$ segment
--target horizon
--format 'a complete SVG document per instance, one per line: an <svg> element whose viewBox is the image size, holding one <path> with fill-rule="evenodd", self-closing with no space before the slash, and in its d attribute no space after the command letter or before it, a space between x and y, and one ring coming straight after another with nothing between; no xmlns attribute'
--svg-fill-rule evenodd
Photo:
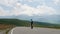
<svg viewBox="0 0 60 34"><path fill-rule="evenodd" d="M60 23L60 0L0 0L0 18L12 18L23 19L23 20L25 19L30 20L28 19L32 19L36 21L40 21L54 23Z"/></svg>

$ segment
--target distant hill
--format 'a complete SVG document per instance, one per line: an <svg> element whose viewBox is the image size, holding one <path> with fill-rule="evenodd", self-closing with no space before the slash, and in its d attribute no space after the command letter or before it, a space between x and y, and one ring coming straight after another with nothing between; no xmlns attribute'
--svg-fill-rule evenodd
<svg viewBox="0 0 60 34"><path fill-rule="evenodd" d="M10 24L18 26L24 26L29 27L30 25L30 21L23 20L15 19L0 19L0 24ZM34 27L44 27L55 28L60 28L60 24L53 24L44 22L40 22L34 21Z"/></svg>
<svg viewBox="0 0 60 34"><path fill-rule="evenodd" d="M16 19L0 19L0 24L12 24L18 26L29 26L29 22L28 24L29 21L22 20Z"/></svg>
<svg viewBox="0 0 60 34"><path fill-rule="evenodd" d="M30 16L26 15L20 15L16 16L12 15L14 16L0 16L0 18L9 18L7 19L12 18L12 19L15 18L19 19L28 20L33 19L34 21L45 22L51 23L54 24L60 24L60 15L39 15L41 16L37 15Z"/></svg>

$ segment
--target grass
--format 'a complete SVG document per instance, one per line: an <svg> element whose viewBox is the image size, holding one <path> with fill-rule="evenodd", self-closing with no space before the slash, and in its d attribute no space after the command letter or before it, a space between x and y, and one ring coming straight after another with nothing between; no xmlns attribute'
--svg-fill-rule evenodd
<svg viewBox="0 0 60 34"><path fill-rule="evenodd" d="M15 25L5 24L0 24L0 30L3 30L15 27Z"/></svg>
<svg viewBox="0 0 60 34"><path fill-rule="evenodd" d="M7 24L0 24L0 30L3 31L7 31L4 33L8 34L8 33L11 29L15 27L15 25Z"/></svg>

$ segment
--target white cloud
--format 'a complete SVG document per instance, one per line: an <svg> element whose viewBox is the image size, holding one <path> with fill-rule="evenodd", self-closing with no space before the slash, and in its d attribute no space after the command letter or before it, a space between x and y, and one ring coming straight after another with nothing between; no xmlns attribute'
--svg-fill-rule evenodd
<svg viewBox="0 0 60 34"><path fill-rule="evenodd" d="M33 0L25 0L23 1L33 2Z"/></svg>
<svg viewBox="0 0 60 34"><path fill-rule="evenodd" d="M15 9L12 11L11 12L16 15L17 15L25 14L30 16L34 13L31 12L35 9L25 4L24 5L20 4L19 6L17 2Z"/></svg>
<svg viewBox="0 0 60 34"><path fill-rule="evenodd" d="M36 1L34 2L45 1L47 0L25 0L23 1L33 2Z"/></svg>
<svg viewBox="0 0 60 34"><path fill-rule="evenodd" d="M52 7L48 7L49 6L43 5L38 8L33 8L33 7L28 6L28 5L24 4L24 5L22 5L21 2L19 6L19 3L17 3L16 7L15 7L16 9L15 9L12 11L13 14L15 14L15 15L21 15L21 14L28 15L28 16L33 16L33 15L45 15L46 14L46 15L48 14L48 15L53 15L53 14L56 14L55 10ZM19 9L17 9L18 7ZM20 11L19 9L21 9ZM38 6L37 7L38 7ZM20 7L20 8L19 7Z"/></svg>
<svg viewBox="0 0 60 34"><path fill-rule="evenodd" d="M11 13L10 13L6 11L2 8L0 6L0 16L11 16Z"/></svg>
<svg viewBox="0 0 60 34"><path fill-rule="evenodd" d="M11 11L9 12L11 13L7 12L1 8L0 11L0 16L4 16L15 15L15 16L22 15L22 14L30 16L37 15L46 15L44 14L49 15L51 15L56 14L55 10L51 7L49 7L44 4L40 6L36 6L39 8L34 8L29 6L26 4L23 5L23 4L16 2L16 0L10 0L9 3L10 6L14 4L16 5L12 8L15 8ZM9 4L5 3L8 1L6 0L6 2L3 2L7 5Z"/></svg>
<svg viewBox="0 0 60 34"><path fill-rule="evenodd" d="M54 4L58 5L56 4L60 3L60 0L53 0L54 2Z"/></svg>
<svg viewBox="0 0 60 34"><path fill-rule="evenodd" d="M56 11L51 7L47 7L49 6L41 5L43 6L39 6L41 7L37 6L38 7L40 8L37 8L36 14L39 15L51 15L56 14Z"/></svg>
<svg viewBox="0 0 60 34"><path fill-rule="evenodd" d="M2 4L8 6L13 6L16 2L17 4L17 0L0 0L0 4Z"/></svg>

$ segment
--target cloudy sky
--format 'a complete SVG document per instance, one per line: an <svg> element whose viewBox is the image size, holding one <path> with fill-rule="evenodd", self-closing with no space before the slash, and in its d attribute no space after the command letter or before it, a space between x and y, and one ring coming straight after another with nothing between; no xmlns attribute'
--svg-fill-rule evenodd
<svg viewBox="0 0 60 34"><path fill-rule="evenodd" d="M16 15L14 16L22 15L26 15L30 16L37 15L39 16L44 15L60 15L60 0L0 0L0 16L11 16Z"/></svg>

